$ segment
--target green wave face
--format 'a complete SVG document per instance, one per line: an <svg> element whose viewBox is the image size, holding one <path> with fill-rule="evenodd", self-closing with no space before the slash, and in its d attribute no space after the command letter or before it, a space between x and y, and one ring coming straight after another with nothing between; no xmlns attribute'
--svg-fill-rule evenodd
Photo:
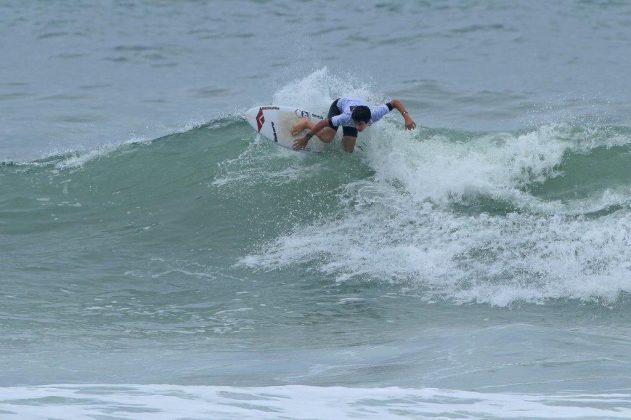
<svg viewBox="0 0 631 420"><path fill-rule="evenodd" d="M504 305L517 301L544 301L551 298L614 299L627 290L625 261L628 253L630 163L629 129L612 127L548 126L518 133L485 133L421 129L414 134L404 133L392 119L370 130L353 156L334 148L319 156L283 150L256 136L244 121L230 117L152 141L53 156L25 164L4 163L0 169L0 226L11 277L29 276L32 285L64 271L67 283L90 281L107 288L123 283L148 284L157 276L184 270L214 276L253 276L291 283L299 271L305 278L415 287L427 299L441 298L451 302L473 301ZM596 277L614 279L609 287L596 287Z"/></svg>

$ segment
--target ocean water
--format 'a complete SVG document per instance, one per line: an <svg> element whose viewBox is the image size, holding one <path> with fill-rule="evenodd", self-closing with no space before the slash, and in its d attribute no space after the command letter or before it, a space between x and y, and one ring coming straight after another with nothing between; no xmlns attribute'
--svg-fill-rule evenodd
<svg viewBox="0 0 631 420"><path fill-rule="evenodd" d="M631 4L613 1L292 2L288 1L7 1L0 5L0 418L9 419L544 418L631 418L631 87L630 68ZM405 102L420 128L406 133L396 111L361 134L355 154L344 154L337 143L320 155L284 150L257 136L241 115L250 107L270 103L324 112L334 98L347 95L363 97L376 104L396 97Z"/></svg>

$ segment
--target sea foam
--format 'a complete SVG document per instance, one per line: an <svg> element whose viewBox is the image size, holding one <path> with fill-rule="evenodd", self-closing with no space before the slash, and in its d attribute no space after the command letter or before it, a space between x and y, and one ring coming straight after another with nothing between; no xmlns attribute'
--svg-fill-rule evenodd
<svg viewBox="0 0 631 420"><path fill-rule="evenodd" d="M629 137L619 133L609 134L559 123L514 133L466 133L443 130L420 129L415 132L405 132L397 116L393 113L364 133L365 147L356 156L374 172L370 177L352 181L336 192L339 205L338 213L295 225L292 232L281 236L240 260L242 265L270 270L304 264L340 281L352 279L398 283L417 288L428 301L438 298L456 302L480 302L503 306L519 301L543 303L548 299L615 300L624 292L631 292L631 220L629 184L595 190L577 197L570 192L551 199L535 192L551 180L565 176L564 165L574 156L589 154L596 148L620 146L631 141ZM324 88L328 80L338 81L323 70L281 89L276 96L287 97L287 91L303 92L317 85L316 93L328 101L331 97ZM353 94L373 97L365 86L359 85Z"/></svg>

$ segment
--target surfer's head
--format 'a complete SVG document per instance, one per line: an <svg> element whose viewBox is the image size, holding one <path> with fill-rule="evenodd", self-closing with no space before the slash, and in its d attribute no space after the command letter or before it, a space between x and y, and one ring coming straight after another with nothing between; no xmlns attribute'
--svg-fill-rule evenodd
<svg viewBox="0 0 631 420"><path fill-rule="evenodd" d="M352 112L351 116L355 124L355 128L360 132L364 130L367 126L371 118L371 113L370 109L366 106L356 106Z"/></svg>

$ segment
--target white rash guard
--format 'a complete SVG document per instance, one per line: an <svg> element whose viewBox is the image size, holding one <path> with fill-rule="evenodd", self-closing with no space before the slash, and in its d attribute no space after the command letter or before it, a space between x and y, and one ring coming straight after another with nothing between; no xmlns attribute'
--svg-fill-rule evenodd
<svg viewBox="0 0 631 420"><path fill-rule="evenodd" d="M390 111L393 109L392 105L389 103L373 107L369 106L363 99L346 98L342 97L337 100L337 107L341 113L340 115L334 116L330 119L330 125L334 127L344 126L349 127L356 127L351 117L353 109L357 106L368 106L371 113L371 119L368 124L369 125L379 120Z"/></svg>

